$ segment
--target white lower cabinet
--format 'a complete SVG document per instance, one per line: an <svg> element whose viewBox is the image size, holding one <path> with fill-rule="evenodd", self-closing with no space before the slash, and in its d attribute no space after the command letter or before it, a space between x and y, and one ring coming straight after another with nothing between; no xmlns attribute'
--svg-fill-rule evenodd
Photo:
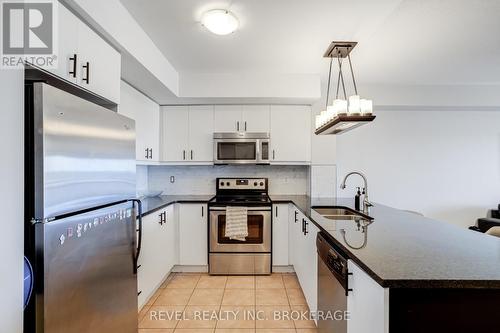
<svg viewBox="0 0 500 333"><path fill-rule="evenodd" d="M360 268L350 259L348 262L348 271L353 274L349 276L349 288L353 290L349 292L347 300L347 309L351 319L347 322L347 333L389 333L389 289L382 287Z"/></svg>
<svg viewBox="0 0 500 333"><path fill-rule="evenodd" d="M290 263L293 265L306 300L309 307L312 312L317 310L317 262L316 237L319 230L306 216L299 211L296 207L292 206L289 223L289 235Z"/></svg>
<svg viewBox="0 0 500 333"><path fill-rule="evenodd" d="M289 204L277 204L272 206L272 236L272 266L285 266L289 265Z"/></svg>
<svg viewBox="0 0 500 333"><path fill-rule="evenodd" d="M143 218L142 237L142 243L141 250L138 262L138 270L137 274L138 284L138 304L141 308L160 285L177 261L176 253L176 248L177 222L175 218L174 206L172 205L146 216Z"/></svg>
<svg viewBox="0 0 500 333"><path fill-rule="evenodd" d="M203 266L208 264L208 241L207 243L208 233L207 204L179 204L179 264L184 265Z"/></svg>
<svg viewBox="0 0 500 333"><path fill-rule="evenodd" d="M298 259L301 263L300 267L299 280L305 297L310 310L312 313L316 313L317 309L317 261L316 238L319 229L310 221L304 217L304 225L305 235L301 234L299 235L298 248L299 250Z"/></svg>

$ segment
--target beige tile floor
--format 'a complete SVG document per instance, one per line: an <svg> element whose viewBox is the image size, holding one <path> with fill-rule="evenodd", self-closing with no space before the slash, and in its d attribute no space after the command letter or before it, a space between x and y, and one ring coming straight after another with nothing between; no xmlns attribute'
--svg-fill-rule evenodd
<svg viewBox="0 0 500 333"><path fill-rule="evenodd" d="M308 309L305 299L295 274L273 274L269 276L210 276L206 274L188 273L173 273L149 301L139 313L139 333L240 333L316 333L316 327L313 321L307 319ZM275 313L288 314L293 318L274 318ZM299 313L307 317L297 318Z"/></svg>

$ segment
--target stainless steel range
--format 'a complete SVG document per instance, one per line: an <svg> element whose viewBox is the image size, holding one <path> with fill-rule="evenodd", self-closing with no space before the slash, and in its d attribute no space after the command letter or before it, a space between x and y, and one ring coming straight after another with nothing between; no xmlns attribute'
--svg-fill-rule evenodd
<svg viewBox="0 0 500 333"><path fill-rule="evenodd" d="M271 202L268 195L268 178L217 178L216 196L209 203L209 273L213 275L223 275L227 274L238 275L266 275L271 273L272 225ZM242 206L247 207L247 217L248 235L244 241L229 238L225 236L226 226L226 210L227 206Z"/></svg>

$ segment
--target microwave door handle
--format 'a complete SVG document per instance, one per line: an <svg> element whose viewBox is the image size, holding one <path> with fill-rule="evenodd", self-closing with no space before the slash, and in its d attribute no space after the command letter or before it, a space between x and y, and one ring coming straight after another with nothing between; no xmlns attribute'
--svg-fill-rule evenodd
<svg viewBox="0 0 500 333"><path fill-rule="evenodd" d="M256 162L261 162L262 160L261 151L261 147L262 143L261 140L257 140L256 145Z"/></svg>

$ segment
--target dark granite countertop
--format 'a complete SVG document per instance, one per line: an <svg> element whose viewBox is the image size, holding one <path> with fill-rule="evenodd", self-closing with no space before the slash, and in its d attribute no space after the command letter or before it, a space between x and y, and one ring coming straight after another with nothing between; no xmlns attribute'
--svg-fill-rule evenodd
<svg viewBox="0 0 500 333"><path fill-rule="evenodd" d="M335 206L354 207L354 199L317 199L306 196L270 196L273 203L292 203L308 217L342 251L383 287L390 288L500 288L500 238L490 236L458 227L448 223L438 221L375 203L369 214L374 220L368 225L366 243L363 247L365 233L358 229L355 221L335 220L326 219L310 208L314 206ZM340 231L342 228L346 231L345 239Z"/></svg>
<svg viewBox="0 0 500 333"><path fill-rule="evenodd" d="M163 195L161 196L148 198L144 197L140 199L142 203L142 216L145 216L161 209L169 205L177 203L207 203L215 195Z"/></svg>

